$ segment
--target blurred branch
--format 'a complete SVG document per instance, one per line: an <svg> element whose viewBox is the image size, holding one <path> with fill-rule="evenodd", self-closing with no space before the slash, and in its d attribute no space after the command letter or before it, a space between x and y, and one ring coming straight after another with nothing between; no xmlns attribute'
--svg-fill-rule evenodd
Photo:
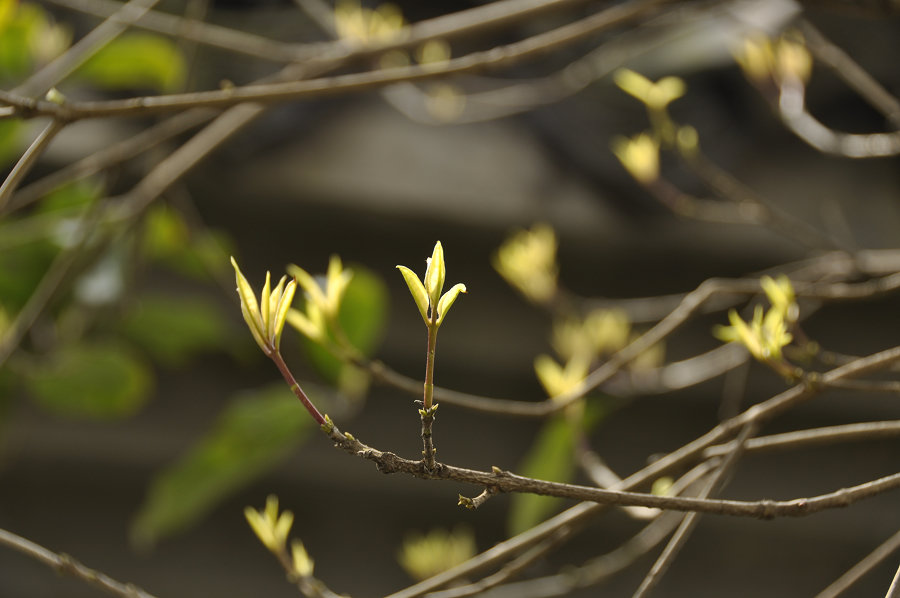
<svg viewBox="0 0 900 598"><path fill-rule="evenodd" d="M275 62L290 62L298 58L298 49L304 47L296 44L282 43L257 35L159 11L149 11L133 22L134 26L178 38ZM113 0L47 0L50 4L104 18L113 14L121 7L120 3Z"/></svg>
<svg viewBox="0 0 900 598"><path fill-rule="evenodd" d="M898 598L900 595L900 567L899 565L897 571L894 576L885 598Z"/></svg>
<svg viewBox="0 0 900 598"><path fill-rule="evenodd" d="M490 593L490 598L512 597L516 598L562 596L570 593L577 589L591 586L599 583L631 565L663 541L679 524L683 517L682 513L672 512L662 512L662 514L651 521L634 536L612 551L591 559L583 565L573 569L569 567L557 574L505 585ZM687 492L720 463L717 459L710 459L699 464L683 475L671 485L668 494L677 495Z"/></svg>
<svg viewBox="0 0 900 598"><path fill-rule="evenodd" d="M815 58L828 66L862 97L878 110L895 126L900 127L900 100L893 95L851 57L838 46L830 41L825 35L806 19L800 19L798 27L804 37L806 46Z"/></svg>
<svg viewBox="0 0 900 598"><path fill-rule="evenodd" d="M32 558L49 566L57 572L74 577L89 584L102 589L111 594L127 598L154 598L154 596L130 583L126 584L115 580L101 572L88 568L70 556L53 552L27 539L10 532L4 529L0 529L0 543L22 554Z"/></svg>
<svg viewBox="0 0 900 598"><path fill-rule="evenodd" d="M486 397L435 387L435 397L437 401L485 413L529 417L544 417L557 412L613 378L621 369L651 347L666 338L703 306L714 297L732 295L754 295L761 292L758 278L742 279L708 279L693 291L683 296L679 305L656 325L609 358L605 363L588 375L579 387L564 395L536 402ZM723 373L742 362L746 356L740 349L725 345L700 356L663 366L645 376L644 384L658 387L659 391L682 388ZM793 281L797 297L826 300L856 300L873 297L900 289L900 272L860 283ZM368 361L359 359L354 364L369 371L375 380L413 394L420 393L421 382L398 373L380 361Z"/></svg>
<svg viewBox="0 0 900 598"><path fill-rule="evenodd" d="M681 522L670 540L643 580L632 598L645 598L659 582L687 540L699 520L699 513L691 512L683 517ZM744 451L746 441L751 437L756 428L755 422L749 422L741 430L737 438L732 444L733 450L729 451L720 464L706 481L696 497L704 499L716 493L722 486Z"/></svg>
<svg viewBox="0 0 900 598"><path fill-rule="evenodd" d="M805 105L805 87L801 82L784 82L780 87L780 94L778 102L779 113L785 125L806 143L824 153L851 158L869 158L893 156L900 153L900 132L863 134L852 134L835 131L825 126L807 111Z"/></svg>
<svg viewBox="0 0 900 598"><path fill-rule="evenodd" d="M0 186L0 214L3 213L12 195L19 184L28 173L58 133L62 131L65 126L64 122L54 119L44 128L23 154Z"/></svg>
<svg viewBox="0 0 900 598"><path fill-rule="evenodd" d="M530 566L564 541L570 533L566 528L561 528L556 533L512 560L505 566L497 572L471 584L454 587L443 591L429 593L428 598L463 598L480 594L503 583L520 574Z"/></svg>
<svg viewBox="0 0 900 598"><path fill-rule="evenodd" d="M216 112L205 110L191 110L173 116L94 153L78 161L54 171L22 188L15 193L8 205L6 211L14 211L36 201L64 184L87 177L122 163L217 116ZM5 211L0 206L0 215Z"/></svg>
<svg viewBox="0 0 900 598"><path fill-rule="evenodd" d="M771 435L748 439L745 445L745 450L749 453L753 453L800 448L811 446L831 445L839 442L880 439L900 436L900 420L881 421L824 427L792 432ZM732 442L727 444L710 446L703 451L704 458L718 457L728 454L733 448ZM838 383L833 386L839 387Z"/></svg>
<svg viewBox="0 0 900 598"><path fill-rule="evenodd" d="M898 531L880 545L816 596L816 598L835 598L851 587L866 574L900 548L900 531ZM885 598L890 598L893 593L890 589Z"/></svg>
<svg viewBox="0 0 900 598"><path fill-rule="evenodd" d="M484 69L500 68L567 45L617 25L626 23L656 9L665 0L633 0L623 4L616 4L597 13L579 20L510 44L472 53L437 65L399 67L307 80L252 85L213 91L129 98L122 100L71 102L60 105L42 100L34 100L16 93L0 91L0 102L19 108L22 117L51 116L70 121L87 118L146 115L196 107L225 108L245 102L273 103L376 89L394 83L426 80Z"/></svg>
<svg viewBox="0 0 900 598"><path fill-rule="evenodd" d="M900 393L900 381L878 381L856 380L850 380L846 381L841 381L834 385L836 388L840 388L870 392Z"/></svg>
<svg viewBox="0 0 900 598"><path fill-rule="evenodd" d="M36 97L44 94L83 63L106 44L126 30L131 24L142 16L160 0L131 0L125 4L118 4L118 9L112 13L99 25L70 48L14 89L10 94L15 96Z"/></svg>

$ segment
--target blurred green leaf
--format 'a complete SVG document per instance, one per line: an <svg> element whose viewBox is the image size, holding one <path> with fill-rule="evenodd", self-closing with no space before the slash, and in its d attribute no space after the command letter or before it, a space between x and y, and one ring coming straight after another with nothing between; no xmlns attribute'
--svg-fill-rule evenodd
<svg viewBox="0 0 900 598"><path fill-rule="evenodd" d="M38 66L48 62L63 52L70 45L71 33L64 27L56 25L47 11L33 3L2 0L0 7L3 16L0 20L0 80L10 81L23 78Z"/></svg>
<svg viewBox="0 0 900 598"><path fill-rule="evenodd" d="M22 151L22 133L23 127L21 121L13 119L0 120L0 168L9 165L17 159Z"/></svg>
<svg viewBox="0 0 900 598"><path fill-rule="evenodd" d="M338 315L338 319L351 344L365 356L371 356L377 348L381 340L387 321L388 294L385 284L379 276L362 266L352 266L354 274L345 292ZM339 360L318 344L304 337L305 346L310 360L322 376L344 393L352 397L358 397L366 392L368 385L368 377L364 372Z"/></svg>
<svg viewBox="0 0 900 598"><path fill-rule="evenodd" d="M526 455L520 467L521 475L544 480L560 482L570 482L575 470L575 456L574 445L576 438L572 425L564 415L558 415L545 423L531 448ZM511 498L508 526L509 533L513 535L523 532L544 520L557 509L562 499L523 493L516 493Z"/></svg>
<svg viewBox="0 0 900 598"><path fill-rule="evenodd" d="M25 303L42 278L58 251L49 240L29 243L23 246L11 248L4 248L0 253L0 301L12 317ZM11 221L7 226L15 227L16 223ZM6 233L6 225L2 232Z"/></svg>
<svg viewBox="0 0 900 598"><path fill-rule="evenodd" d="M162 92L173 91L179 88L185 79L186 65L184 58L176 45L165 37L147 33L131 33L116 38L95 54L76 71L77 75L95 84L108 89L124 89L147 88Z"/></svg>
<svg viewBox="0 0 900 598"><path fill-rule="evenodd" d="M149 258L158 260L181 255L189 244L189 231L186 223L178 212L163 204L159 204L150 209L143 221L142 251Z"/></svg>
<svg viewBox="0 0 900 598"><path fill-rule="evenodd" d="M227 257L233 253L229 237L223 232L207 229L191 231L180 213L164 205L159 205L150 211L144 219L144 228L141 249L145 256L180 274L201 280L208 280L211 275L231 272Z"/></svg>
<svg viewBox="0 0 900 598"><path fill-rule="evenodd" d="M39 203L36 211L43 213L60 212L79 212L88 207L98 200L104 191L103 183L98 178L86 178L62 185L45 196Z"/></svg>
<svg viewBox="0 0 900 598"><path fill-rule="evenodd" d="M228 347L230 338L228 321L219 305L208 299L200 297L152 295L142 297L141 301L126 314L122 322L122 332L159 362L169 366L183 365L193 356L201 352L220 350Z"/></svg>
<svg viewBox="0 0 900 598"><path fill-rule="evenodd" d="M27 374L26 385L34 399L45 409L56 414L69 417L106 420L126 417L135 413L146 402L152 383L152 374L142 361L121 345L108 343L70 345L62 348Z"/></svg>
<svg viewBox="0 0 900 598"><path fill-rule="evenodd" d="M163 538L186 528L201 518L227 496L267 472L301 442L316 426L284 383L241 394L232 400L219 416L210 432L178 460L159 474L152 483L147 496L132 525L132 539L139 546L149 547Z"/></svg>

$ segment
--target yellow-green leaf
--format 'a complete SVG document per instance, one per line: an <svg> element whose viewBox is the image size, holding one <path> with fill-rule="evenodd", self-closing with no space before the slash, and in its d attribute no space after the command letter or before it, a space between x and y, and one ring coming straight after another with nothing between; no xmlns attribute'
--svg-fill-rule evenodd
<svg viewBox="0 0 900 598"><path fill-rule="evenodd" d="M404 266L399 265L397 266L404 278L423 319L427 324L428 320L428 309L429 301L427 292L422 282L412 270Z"/></svg>
<svg viewBox="0 0 900 598"><path fill-rule="evenodd" d="M162 92L170 92L178 89L184 82L186 70L186 63L182 54L174 43L164 37L147 33L131 33L119 37L108 44L88 60L76 71L77 75L99 86L109 89L127 89L144 88Z"/></svg>

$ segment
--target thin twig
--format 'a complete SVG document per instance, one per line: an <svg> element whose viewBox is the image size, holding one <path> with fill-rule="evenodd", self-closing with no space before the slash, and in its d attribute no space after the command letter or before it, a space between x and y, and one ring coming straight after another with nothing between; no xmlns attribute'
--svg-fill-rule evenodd
<svg viewBox="0 0 900 598"><path fill-rule="evenodd" d="M863 380L849 380L845 381L840 381L834 385L836 388L840 388L870 392L900 393L900 381L885 381Z"/></svg>
<svg viewBox="0 0 900 598"><path fill-rule="evenodd" d="M824 153L851 158L872 158L892 156L900 154L900 131L889 133L852 134L832 130L823 124L807 111L805 104L805 85L799 81L789 81L781 83L778 110L783 123L798 137L812 147Z"/></svg>
<svg viewBox="0 0 900 598"><path fill-rule="evenodd" d="M55 553L40 545L4 529L0 529L0 543L40 562L44 563L58 572L69 575L108 592L126 598L154 598L154 596L132 584L120 582L101 572L89 568L68 555Z"/></svg>
<svg viewBox="0 0 900 598"><path fill-rule="evenodd" d="M676 531L635 592L632 598L645 598L659 582L689 537L699 520L699 513L693 512L684 516ZM756 428L755 423L751 422L744 426L734 443L734 449L726 455L721 464L705 483L699 493L698 498L704 499L714 494L723 486L726 476L728 476L742 454L744 450L745 443L752 435Z"/></svg>
<svg viewBox="0 0 900 598"><path fill-rule="evenodd" d="M520 574L539 559L565 541L570 534L569 530L562 527L559 531L514 559L497 572L474 583L428 594L428 598L463 598L480 594L509 580Z"/></svg>
<svg viewBox="0 0 900 598"><path fill-rule="evenodd" d="M137 97L121 100L70 102L60 105L43 100L34 100L16 93L0 92L0 102L19 107L24 115L31 117L42 115L53 116L71 120L87 118L146 115L197 107L224 108L246 102L274 103L369 90L400 82L426 80L485 69L501 68L565 46L658 9L667 0L634 0L623 4L617 4L582 19L510 44L476 52L435 65L399 67L308 80L252 85L221 90L154 96Z"/></svg>
<svg viewBox="0 0 900 598"><path fill-rule="evenodd" d="M336 445L344 451L371 461L384 473L405 473L421 479L439 479L460 481L486 487L495 487L502 492L520 492L574 499L612 505L623 505L763 518L804 516L827 509L845 506L862 499L900 487L900 472L820 496L784 501L744 501L663 496L628 491L613 490L527 478L496 468L489 472L475 470L443 464L431 471L420 461L414 461L365 445L350 435L344 435L335 425L322 427ZM631 488L656 477L698 455L707 447L720 438L769 418L814 396L826 388L832 380L859 375L882 368L900 359L900 345L822 374L820 380L813 384L806 382L752 407L678 450L658 460L622 482L622 487Z"/></svg>
<svg viewBox="0 0 900 598"><path fill-rule="evenodd" d="M832 68L835 72L841 78L862 97L878 110L896 126L900 128L900 100L893 95L842 49L831 41L818 29L806 19L800 19L797 25L804 37L806 45L815 58Z"/></svg>
<svg viewBox="0 0 900 598"><path fill-rule="evenodd" d="M69 182L81 179L97 173L135 157L147 150L154 147L211 119L219 114L213 111L200 109L186 111L168 118L133 135L98 151L76 162L55 171L18 190L7 207L8 211L13 211L38 200L57 188ZM4 211L0 207L0 215Z"/></svg>
<svg viewBox="0 0 900 598"><path fill-rule="evenodd" d="M885 597L886 598L900 598L900 567L899 565L897 571L894 576L894 577Z"/></svg>
<svg viewBox="0 0 900 598"><path fill-rule="evenodd" d="M64 122L54 119L46 126L19 159L0 187L0 213L3 212L12 194L40 157L58 133L62 131L65 126Z"/></svg>
<svg viewBox="0 0 900 598"><path fill-rule="evenodd" d="M835 598L848 589L877 565L886 559L900 547L900 530L885 541L816 596L816 598ZM887 596L891 597L890 589Z"/></svg>
<svg viewBox="0 0 900 598"><path fill-rule="evenodd" d="M132 24L137 27L178 38L267 60L286 63L294 60L307 52L305 47L296 44L282 43L257 35L159 11L149 11ZM111 0L47 0L54 5L104 18L113 14L121 7L121 3Z"/></svg>
<svg viewBox="0 0 900 598"><path fill-rule="evenodd" d="M679 305L656 325L609 358L605 363L588 375L579 387L561 396L537 402L479 396L439 387L434 387L434 397L436 401L480 412L523 417L544 417L557 412L613 378L619 371L649 348L666 338L715 297L737 295L754 295L761 292L758 278L741 279L708 279L694 290L682 296ZM744 361L747 355L740 347L726 345L701 356L663 366L655 373L662 390L684 388L724 372ZM796 280L793 284L797 297L833 301L866 299L897 290L900 286L900 272L860 283L831 282L819 283ZM353 364L368 371L376 382L388 384L411 394L420 394L422 382L398 373L382 362L357 359ZM703 360L704 367L700 370L694 369L700 362L691 360Z"/></svg>
<svg viewBox="0 0 900 598"><path fill-rule="evenodd" d="M515 598L534 597L544 598L566 595L577 589L597 584L629 566L664 540L678 525L684 515L674 512L664 512L634 536L611 552L593 558L583 565L573 569L568 569L556 574L505 585L487 594L492 598L511 597ZM689 492L693 486L719 464L718 459L711 459L701 463L683 475L671 485L669 494L676 495Z"/></svg>
<svg viewBox="0 0 900 598"><path fill-rule="evenodd" d="M750 439L746 442L745 449L747 453L762 453L770 451L779 451L814 446L830 445L841 442L867 440L875 440L900 436L900 420L886 420L873 422L839 425L764 436ZM704 458L718 457L728 454L733 448L733 443L710 446L702 452Z"/></svg>

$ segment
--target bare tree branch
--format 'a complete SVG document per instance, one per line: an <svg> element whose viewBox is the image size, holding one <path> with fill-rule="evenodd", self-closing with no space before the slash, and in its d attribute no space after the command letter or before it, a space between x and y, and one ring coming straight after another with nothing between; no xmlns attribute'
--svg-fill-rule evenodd
<svg viewBox="0 0 900 598"><path fill-rule="evenodd" d="M120 582L101 572L88 568L70 556L53 552L29 540L4 529L0 529L0 543L8 547L47 565L60 573L72 576L109 593L124 598L156 598L133 584Z"/></svg>

